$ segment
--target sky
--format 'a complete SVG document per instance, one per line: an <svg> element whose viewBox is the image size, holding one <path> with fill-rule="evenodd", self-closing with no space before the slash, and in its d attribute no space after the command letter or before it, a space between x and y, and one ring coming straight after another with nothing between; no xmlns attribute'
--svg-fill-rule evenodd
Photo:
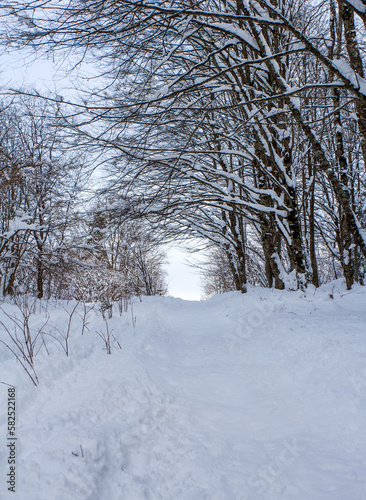
<svg viewBox="0 0 366 500"><path fill-rule="evenodd" d="M167 253L167 259L169 262L165 267L168 274L168 295L181 298L187 300L201 300L203 294L201 288L199 271L191 265L199 259L200 259L200 255L195 254L193 258L191 255L181 247L172 247Z"/></svg>
<svg viewBox="0 0 366 500"><path fill-rule="evenodd" d="M58 66L50 59L35 60L32 58L25 59L17 53L13 52L9 54L0 55L0 66L2 69L0 73L0 84L3 91L25 87L29 90L34 87L40 92L44 90L65 96L72 95L72 87L76 83L66 76L63 71L58 70ZM164 266L167 272L168 290L168 295L188 300L201 300L202 294L199 272L190 265L194 261L203 259L198 253L193 257L181 247L170 247L167 252L167 259L168 263Z"/></svg>

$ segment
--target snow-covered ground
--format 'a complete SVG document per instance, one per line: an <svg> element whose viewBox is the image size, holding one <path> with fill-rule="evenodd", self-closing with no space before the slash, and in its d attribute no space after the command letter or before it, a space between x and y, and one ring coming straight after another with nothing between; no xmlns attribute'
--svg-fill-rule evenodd
<svg viewBox="0 0 366 500"><path fill-rule="evenodd" d="M49 315L43 336L45 344L37 355L35 365L39 384L37 388L4 345L0 347L0 382L15 385L17 394L16 493L7 492L6 475L8 471L7 410L8 385L0 384L0 451L1 469L0 498L16 498L22 500L255 500L366 500L366 289L358 286L348 293L341 280L317 290L311 289L306 292L285 292L250 288L248 294L229 293L199 303L170 298L153 297L134 302L133 309L120 315L116 309L107 323L112 336L112 355L107 354L101 337L108 326L95 307L89 314L87 327L82 335L82 305L75 311L70 327L69 356L64 351L68 317L75 304L50 304L31 319L34 328L41 327ZM1 306L9 314L19 314L16 307L8 303ZM2 321L10 327L11 321L0 311ZM7 333L1 328L1 339L7 339Z"/></svg>

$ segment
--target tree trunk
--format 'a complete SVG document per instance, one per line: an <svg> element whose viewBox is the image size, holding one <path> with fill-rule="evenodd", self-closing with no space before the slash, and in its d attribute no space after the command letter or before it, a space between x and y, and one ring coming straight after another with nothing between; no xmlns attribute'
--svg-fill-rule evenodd
<svg viewBox="0 0 366 500"><path fill-rule="evenodd" d="M44 295L44 283L43 274L44 270L43 269L43 265L41 256L39 256L37 260L37 297L38 299L42 299Z"/></svg>
<svg viewBox="0 0 366 500"><path fill-rule="evenodd" d="M344 26L344 34L346 45L351 67L360 77L364 78L364 71L357 40L356 30L353 10L350 5L340 0L339 5L340 16ZM358 126L360 134L360 142L365 168L366 166L366 106L364 102L357 98L355 103Z"/></svg>
<svg viewBox="0 0 366 500"><path fill-rule="evenodd" d="M317 260L316 256L315 237L315 215L314 211L315 207L315 167L313 170L311 160L310 158L309 167L309 173L311 178L313 175L312 183L310 187L309 213L309 246L310 262L312 270L312 283L315 287L319 287L319 280Z"/></svg>

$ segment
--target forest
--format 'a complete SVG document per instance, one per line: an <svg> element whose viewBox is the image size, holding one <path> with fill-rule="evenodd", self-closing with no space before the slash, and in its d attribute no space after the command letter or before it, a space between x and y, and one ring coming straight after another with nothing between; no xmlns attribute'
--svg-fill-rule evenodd
<svg viewBox="0 0 366 500"><path fill-rule="evenodd" d="M366 8L361 1L257 0L149 1L74 0L67 2L52 0L4 1L1 8L1 42L6 51L26 51L36 57L51 57L68 62L70 75L87 68L90 76L81 80L72 98L28 88L4 89L0 116L1 200L0 269L2 296L28 292L38 296L113 301L130 295L167 293L163 268L165 243L190 241L207 252L207 262L202 272L206 295L234 290L246 292L247 284L291 290L320 285L343 276L349 290L355 282L364 284L366 251L366 81L364 72Z"/></svg>
<svg viewBox="0 0 366 500"><path fill-rule="evenodd" d="M0 72L0 442L0 499L39 500L364 500L366 496L366 305L366 0L0 0ZM203 301L171 296L166 268L168 248L189 248L190 262L201 272ZM5 61L13 60L35 72L43 62L54 70L46 86L43 73L22 81Z"/></svg>

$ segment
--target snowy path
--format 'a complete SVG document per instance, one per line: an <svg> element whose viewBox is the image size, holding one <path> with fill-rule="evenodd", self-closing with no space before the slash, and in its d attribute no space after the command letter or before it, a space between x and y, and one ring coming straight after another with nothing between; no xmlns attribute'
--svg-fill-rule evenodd
<svg viewBox="0 0 366 500"><path fill-rule="evenodd" d="M328 288L307 294L251 290L247 296L232 293L203 302L191 302L168 298L150 298L135 304L136 327L132 327L130 314L114 315L109 324L122 347L108 356L102 348L102 341L92 330L102 331L103 321L95 315L84 337L75 323L68 359L55 345L49 345L50 356L40 353L37 363L40 386L34 389L6 351L1 351L2 369L0 380L16 384L18 393L18 434L17 493L8 496L22 500L308 500L366 500L366 292L360 287L348 294L341 289L330 300ZM1 414L0 434L6 436L5 415ZM62 314L56 310L51 313L58 322ZM7 487L0 482L0 499ZM2 389L1 400L5 401L6 388Z"/></svg>

